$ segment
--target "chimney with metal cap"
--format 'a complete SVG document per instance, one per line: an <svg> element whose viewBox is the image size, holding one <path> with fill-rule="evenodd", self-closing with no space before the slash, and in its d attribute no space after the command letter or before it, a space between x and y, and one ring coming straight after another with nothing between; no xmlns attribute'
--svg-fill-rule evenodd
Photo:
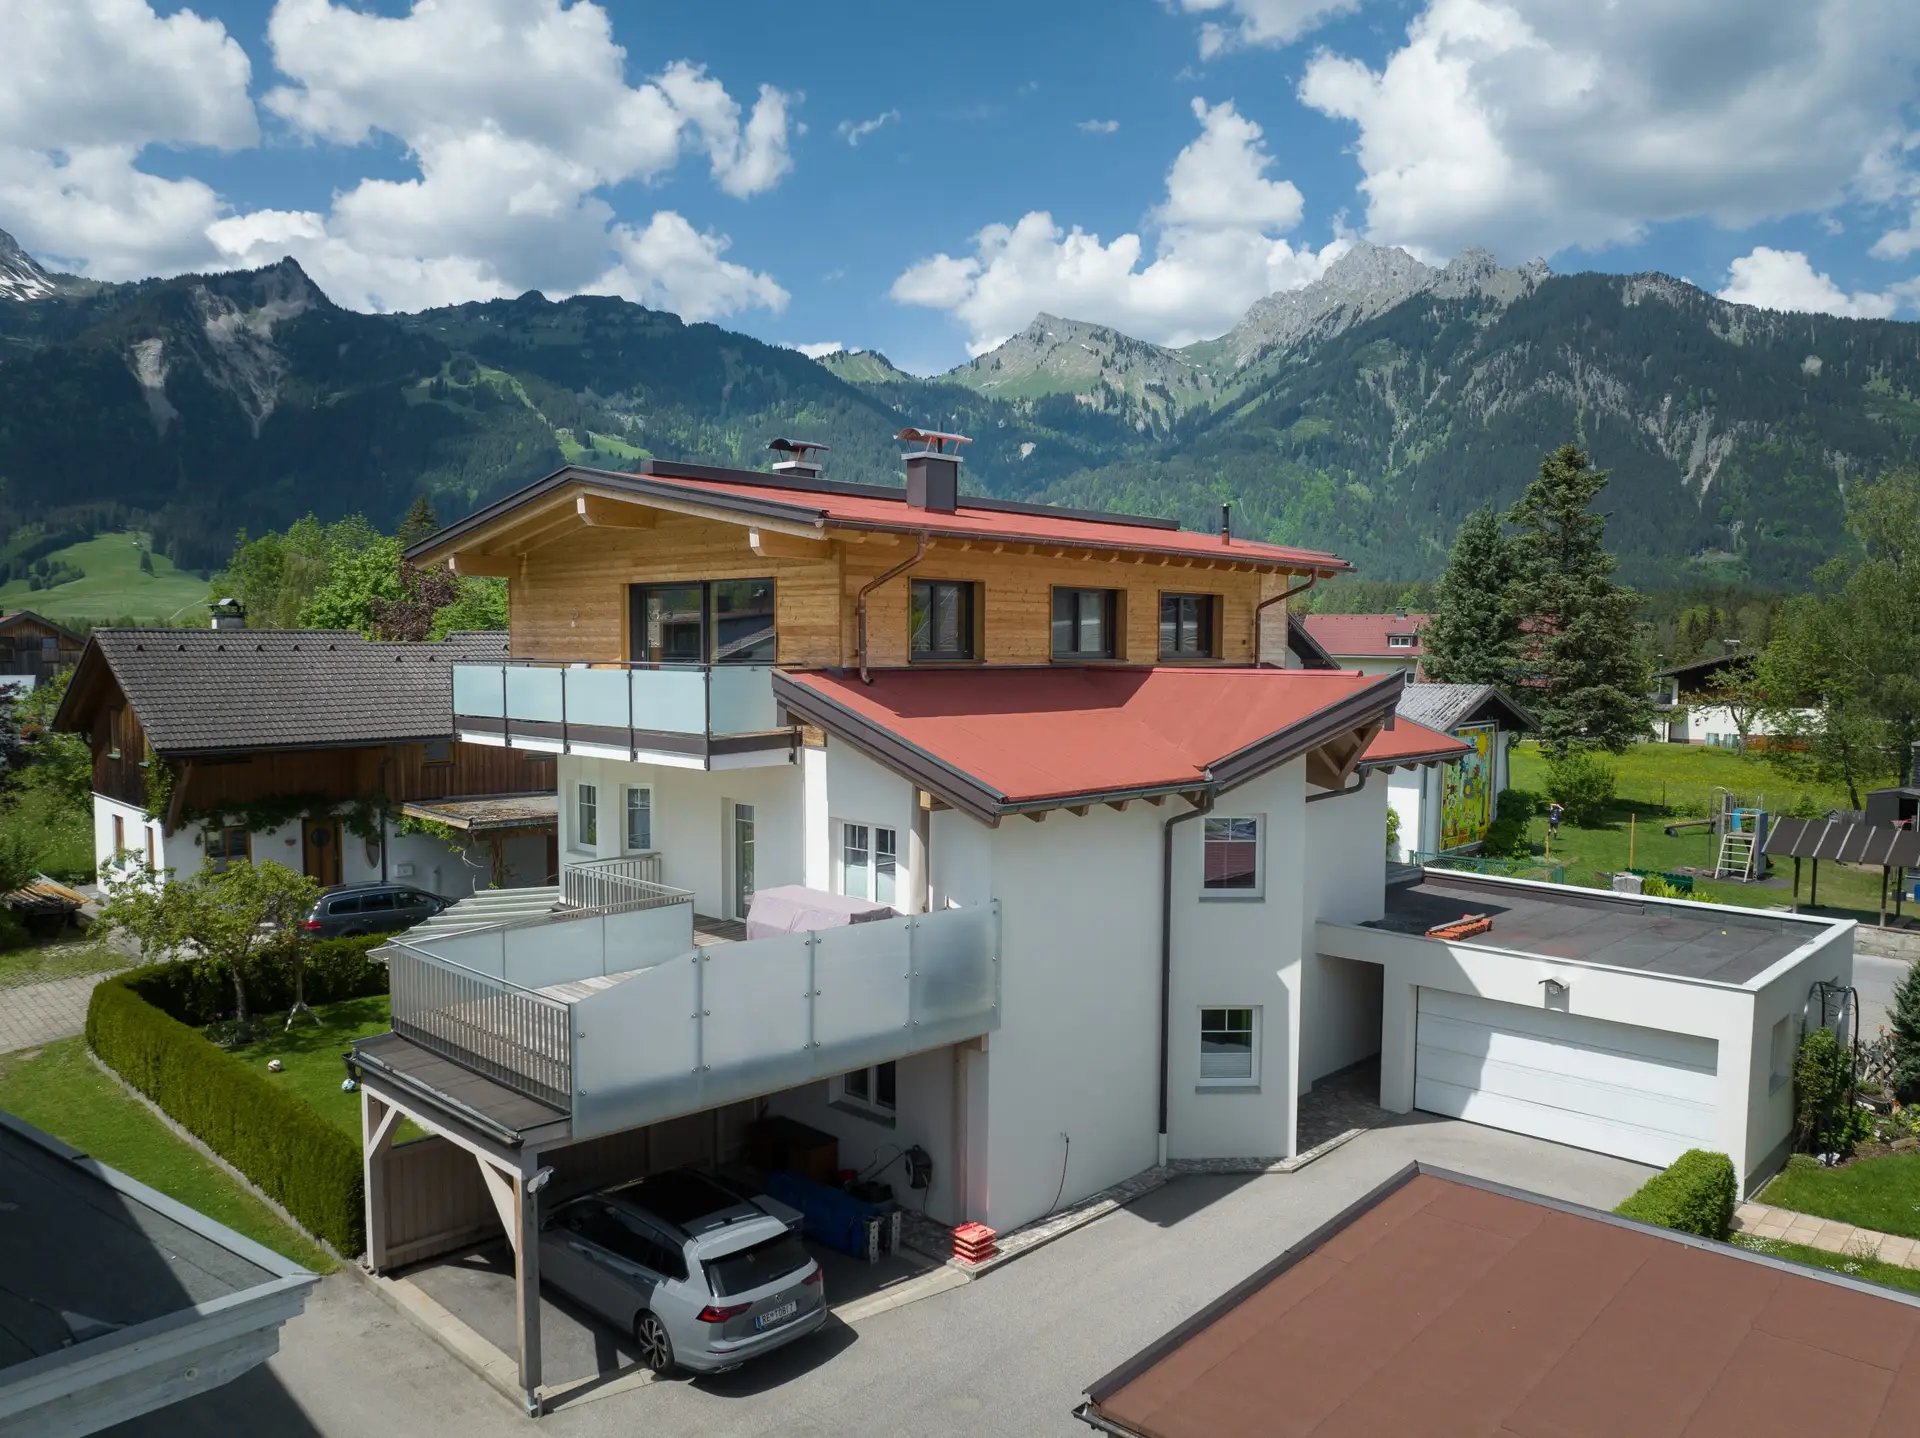
<svg viewBox="0 0 1920 1438"><path fill-rule="evenodd" d="M959 446L972 441L962 435L908 428L902 430L897 437L900 441L921 446L905 455L907 479L907 503L912 507L932 512L953 513L958 501Z"/></svg>
<svg viewBox="0 0 1920 1438"><path fill-rule="evenodd" d="M768 446L768 450L786 456L772 464L772 473L800 479L814 479L820 476L822 465L814 456L828 452L829 446L817 442L789 440L783 437L772 440Z"/></svg>
<svg viewBox="0 0 1920 1438"><path fill-rule="evenodd" d="M226 597L209 606L211 613L211 628L215 630L237 630L246 628L245 608L234 598Z"/></svg>
<svg viewBox="0 0 1920 1438"><path fill-rule="evenodd" d="M1223 544L1230 543L1232 538L1231 523L1231 502L1222 502L1221 509L1220 538Z"/></svg>

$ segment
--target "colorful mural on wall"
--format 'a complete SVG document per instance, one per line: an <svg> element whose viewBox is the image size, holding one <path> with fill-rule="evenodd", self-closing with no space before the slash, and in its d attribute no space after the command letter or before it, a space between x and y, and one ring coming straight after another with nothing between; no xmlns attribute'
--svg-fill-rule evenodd
<svg viewBox="0 0 1920 1438"><path fill-rule="evenodd" d="M1443 778L1440 843L1444 850L1482 841L1491 822L1493 793L1493 747L1498 726L1489 724L1463 726L1453 731L1453 735L1472 747L1458 762L1443 768Z"/></svg>

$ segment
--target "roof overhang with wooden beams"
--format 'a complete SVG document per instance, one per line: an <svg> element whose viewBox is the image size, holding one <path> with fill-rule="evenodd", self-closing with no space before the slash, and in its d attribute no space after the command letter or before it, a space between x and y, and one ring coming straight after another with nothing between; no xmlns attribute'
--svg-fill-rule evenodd
<svg viewBox="0 0 1920 1438"><path fill-rule="evenodd" d="M775 671L774 695L788 715L849 743L944 803L992 826L1013 813L1036 819L1058 809L1083 814L1096 803L1120 809L1137 800L1157 804L1174 794L1196 805L1301 758L1310 784L1328 790L1342 788L1382 733L1393 727L1399 677L1270 669L1072 668L987 668L967 672L886 670L866 686L852 673Z"/></svg>
<svg viewBox="0 0 1920 1438"><path fill-rule="evenodd" d="M746 546L762 558L829 558L837 545L870 544L892 546L925 536L931 546L1053 556L1103 553L1147 563L1331 578L1351 566L1330 554L1180 530L1170 521L964 496L953 513L910 506L904 489L650 460L633 474L569 466L420 541L406 552L414 562L447 565L455 574L520 578L533 555L550 546L595 529L646 531L664 515L685 515L739 526Z"/></svg>

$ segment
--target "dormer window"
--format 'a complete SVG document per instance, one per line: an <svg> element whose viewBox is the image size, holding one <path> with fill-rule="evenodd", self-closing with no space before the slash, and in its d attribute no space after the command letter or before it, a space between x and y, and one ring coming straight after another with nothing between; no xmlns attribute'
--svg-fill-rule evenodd
<svg viewBox="0 0 1920 1438"><path fill-rule="evenodd" d="M1389 647L1393 649L1411 649L1416 645L1417 636L1412 634L1389 634L1388 639Z"/></svg>

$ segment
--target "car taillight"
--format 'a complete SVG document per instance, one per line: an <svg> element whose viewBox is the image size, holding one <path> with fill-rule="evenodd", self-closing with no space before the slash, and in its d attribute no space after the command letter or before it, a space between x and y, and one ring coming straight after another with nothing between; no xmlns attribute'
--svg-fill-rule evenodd
<svg viewBox="0 0 1920 1438"><path fill-rule="evenodd" d="M321 929L322 925L321 920L309 918L302 923L301 927L307 931L317 931Z"/></svg>
<svg viewBox="0 0 1920 1438"><path fill-rule="evenodd" d="M697 1321L705 1323L716 1324L722 1323L745 1312L752 1306L749 1302L731 1305L709 1305L703 1308L697 1316Z"/></svg>
<svg viewBox="0 0 1920 1438"><path fill-rule="evenodd" d="M824 1275L823 1270L817 1266L803 1281L803 1285L817 1285L823 1283Z"/></svg>

